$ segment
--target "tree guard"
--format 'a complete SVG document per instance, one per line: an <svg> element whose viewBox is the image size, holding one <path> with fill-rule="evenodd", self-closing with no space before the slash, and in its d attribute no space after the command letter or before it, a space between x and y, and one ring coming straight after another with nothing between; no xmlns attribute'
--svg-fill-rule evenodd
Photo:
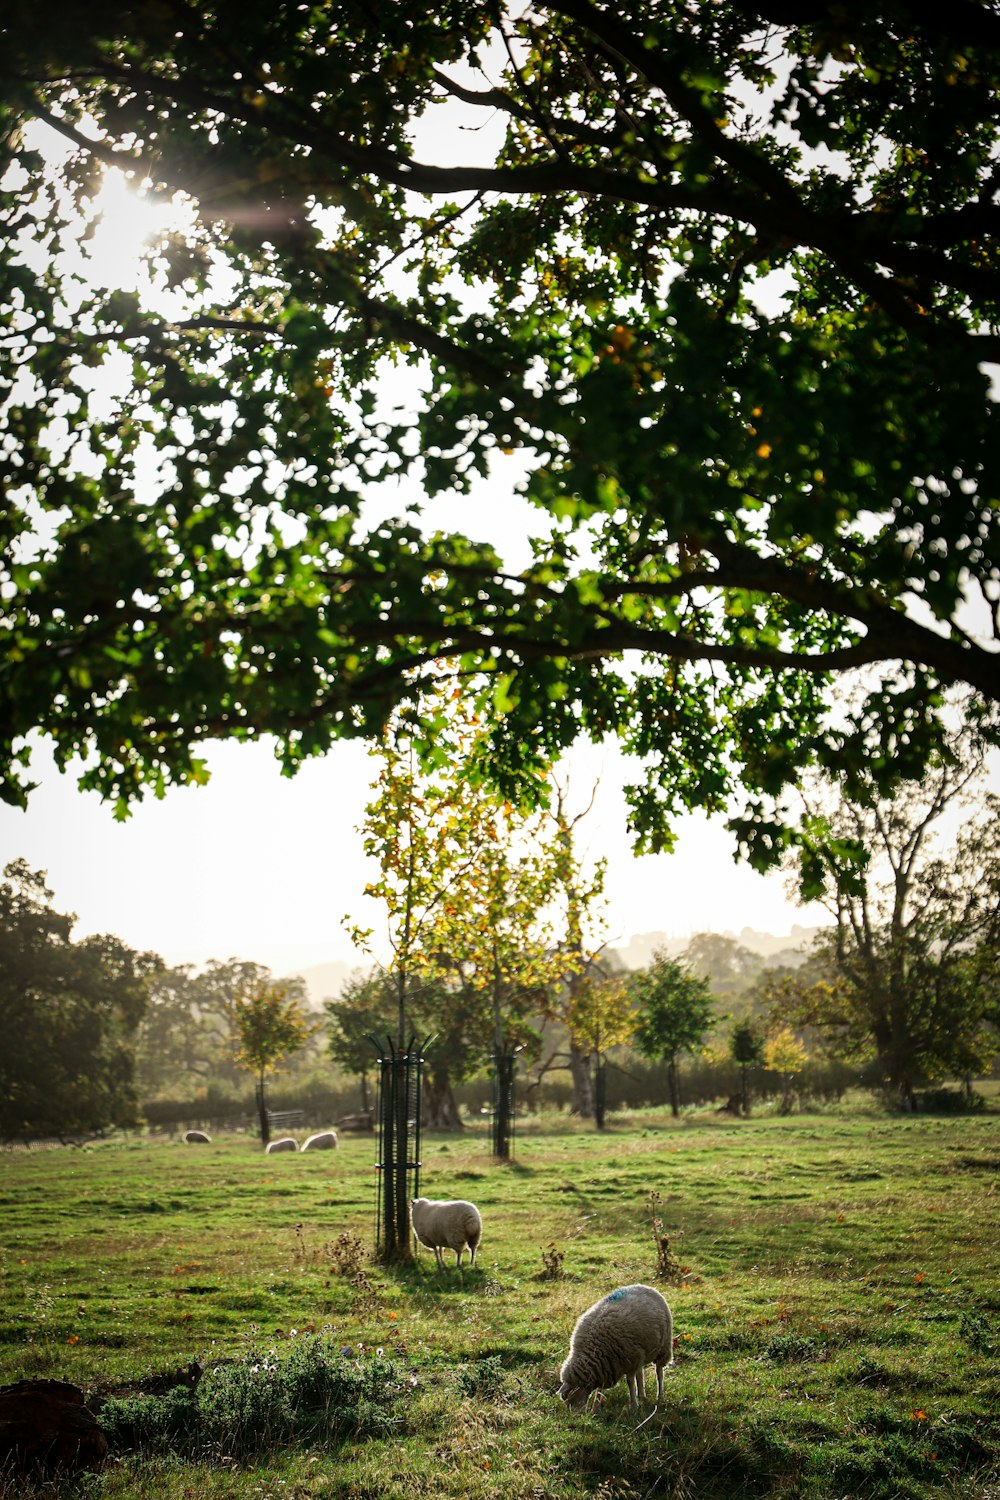
<svg viewBox="0 0 1000 1500"><path fill-rule="evenodd" d="M413 1197L419 1196L422 1055L431 1039L420 1040L413 1035L404 1049L400 1049L387 1034L384 1038L370 1037L380 1062L376 1125L376 1249L383 1260L407 1259L411 1254L409 1204Z"/></svg>
<svg viewBox="0 0 1000 1500"><path fill-rule="evenodd" d="M512 1160L515 1122L515 1096L516 1054L521 1049L510 1044L496 1048L494 1052L492 1111L492 1147L494 1156L503 1160Z"/></svg>

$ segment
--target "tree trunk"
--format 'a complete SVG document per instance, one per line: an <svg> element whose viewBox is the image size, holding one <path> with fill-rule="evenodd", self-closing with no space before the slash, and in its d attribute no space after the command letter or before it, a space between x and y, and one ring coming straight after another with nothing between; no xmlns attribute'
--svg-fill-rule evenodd
<svg viewBox="0 0 1000 1500"><path fill-rule="evenodd" d="M569 1054L570 1069L573 1089L571 1107L571 1113L585 1119L593 1118L594 1111L593 1088L588 1058L577 1043L571 1040Z"/></svg>
<svg viewBox="0 0 1000 1500"><path fill-rule="evenodd" d="M448 1130L463 1129L464 1127L448 1074L447 1068L439 1068L434 1073L429 1073L424 1082L423 1097L423 1122L426 1128Z"/></svg>
<svg viewBox="0 0 1000 1500"><path fill-rule="evenodd" d="M596 1055L594 1086L594 1115L596 1128L602 1131L605 1127L606 1073L606 1065L599 1051Z"/></svg>
<svg viewBox="0 0 1000 1500"><path fill-rule="evenodd" d="M672 1116L675 1118L679 1117L680 1105L678 1071L676 1057L671 1057L668 1061L667 1071L668 1075L669 1096Z"/></svg>
<svg viewBox="0 0 1000 1500"><path fill-rule="evenodd" d="M742 1109L745 1117L749 1117L751 1113L751 1107L748 1083L748 1076L747 1063L741 1064L741 1087Z"/></svg>

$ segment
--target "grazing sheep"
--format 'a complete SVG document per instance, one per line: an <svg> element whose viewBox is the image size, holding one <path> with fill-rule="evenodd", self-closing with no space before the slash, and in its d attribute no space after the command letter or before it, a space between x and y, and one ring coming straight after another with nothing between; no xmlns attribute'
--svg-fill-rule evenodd
<svg viewBox="0 0 1000 1500"><path fill-rule="evenodd" d="M266 1148L266 1154L272 1154L282 1152L294 1152L298 1151L298 1145L295 1139L291 1137L284 1137L271 1141Z"/></svg>
<svg viewBox="0 0 1000 1500"><path fill-rule="evenodd" d="M463 1250L470 1249L470 1265L475 1265L475 1258L482 1234L482 1220L478 1209L470 1202L463 1200L432 1200L417 1198L411 1203L411 1216L414 1231L419 1242L426 1247L433 1249L438 1266L444 1267L442 1249L447 1246L456 1252L456 1265L461 1267Z"/></svg>
<svg viewBox="0 0 1000 1500"><path fill-rule="evenodd" d="M638 1396L645 1398L644 1368L654 1362L657 1376L657 1403L663 1400L663 1367L672 1364L673 1316L661 1292L645 1284L634 1284L615 1289L581 1314L572 1333L568 1355L561 1369L559 1395L574 1411L584 1407L595 1390L612 1387L624 1376L628 1384L632 1409L638 1409Z"/></svg>
<svg viewBox="0 0 1000 1500"><path fill-rule="evenodd" d="M338 1148L338 1137L334 1130L315 1133L307 1138L301 1147L302 1151Z"/></svg>
<svg viewBox="0 0 1000 1500"><path fill-rule="evenodd" d="M211 1137L205 1132L200 1130L192 1129L186 1132L184 1138L185 1143L191 1144L206 1143L210 1143Z"/></svg>

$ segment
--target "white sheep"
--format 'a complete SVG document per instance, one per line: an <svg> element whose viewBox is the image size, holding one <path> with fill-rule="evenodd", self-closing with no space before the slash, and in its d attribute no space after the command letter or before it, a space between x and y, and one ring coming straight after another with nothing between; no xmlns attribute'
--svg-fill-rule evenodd
<svg viewBox="0 0 1000 1500"><path fill-rule="evenodd" d="M211 1138L206 1132L195 1129L191 1129L186 1132L184 1138L185 1143L191 1144L210 1143Z"/></svg>
<svg viewBox="0 0 1000 1500"><path fill-rule="evenodd" d="M336 1132L331 1130L311 1134L301 1146L301 1151L329 1149L337 1148L339 1144Z"/></svg>
<svg viewBox="0 0 1000 1500"><path fill-rule="evenodd" d="M285 1137L270 1141L266 1148L266 1154L272 1154L282 1152L294 1152L298 1151L298 1145L296 1140L292 1137Z"/></svg>
<svg viewBox="0 0 1000 1500"><path fill-rule="evenodd" d="M638 1397L645 1398L644 1371L647 1364L655 1363L657 1379L657 1402L663 1401L663 1368L672 1364L673 1331L672 1314L660 1291L645 1284L631 1284L612 1291L585 1311L578 1320L571 1336L569 1353L560 1370L560 1396L574 1410L585 1407L594 1391L614 1386L623 1376L628 1384L632 1409L638 1409Z"/></svg>
<svg viewBox="0 0 1000 1500"><path fill-rule="evenodd" d="M415 1235L421 1244L433 1250L438 1266L444 1266L442 1250L445 1246L456 1251L456 1265L461 1267L463 1250L470 1249L470 1264L474 1265L482 1231L482 1220L478 1209L470 1202L463 1200L431 1200L417 1197L411 1203L411 1217Z"/></svg>

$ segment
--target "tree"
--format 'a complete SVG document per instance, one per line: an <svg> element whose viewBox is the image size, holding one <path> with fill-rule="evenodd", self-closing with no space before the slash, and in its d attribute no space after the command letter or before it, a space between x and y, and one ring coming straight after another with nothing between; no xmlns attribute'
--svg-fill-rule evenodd
<svg viewBox="0 0 1000 1500"><path fill-rule="evenodd" d="M270 970L250 961L231 959L225 962L211 960L199 974L188 964L165 970L152 976L148 1004L136 1036L137 1080L146 1098L160 1091L204 1086L209 1081L235 1083L238 1073L233 1057L230 1007L233 999L253 985L270 980Z"/></svg>
<svg viewBox="0 0 1000 1500"><path fill-rule="evenodd" d="M640 1051L647 1057L661 1058L667 1062L671 1109L674 1118L680 1113L678 1066L679 1057L700 1047L717 1018L708 981L691 974L685 965L669 957L664 950L656 950L649 966L631 976L629 984L630 995L636 1011L636 1040Z"/></svg>
<svg viewBox="0 0 1000 1500"><path fill-rule="evenodd" d="M370 1114L374 1107L369 1085L369 1077L374 1066L375 1052L372 1037L393 1032L397 1019L397 998L390 978L377 969L368 973L356 972L347 979L338 998L325 1001L324 1007L328 1020L328 1052L332 1060L360 1079L362 1111Z"/></svg>
<svg viewBox="0 0 1000 1500"><path fill-rule="evenodd" d="M545 816L553 863L552 895L558 906L553 925L559 951L565 955L565 971L546 993L545 1019L565 1025L568 1033L568 1059L572 1083L572 1112L583 1118L594 1117L600 1129L603 1123L595 1106L591 1061L593 1056L600 1066L601 1037L617 1027L611 1014L617 987L601 958L605 935L604 894L607 861L599 858L587 868L575 845L578 826L592 809L599 785L595 783L586 806L574 814L569 811L569 786L552 775L550 779L555 794ZM555 1052L545 1066L552 1067L560 1058Z"/></svg>
<svg viewBox="0 0 1000 1500"><path fill-rule="evenodd" d="M849 798L841 786L819 787L807 806L803 840L795 861L810 864L808 877L835 918L834 928L816 940L816 954L824 970L814 982L785 986L771 996L775 1015L794 1025L815 1025L838 1055L856 1059L875 1053L881 1086L905 1108L913 1108L915 1086L921 1077L963 1076L985 1068L996 1049L995 999L1000 961L1000 798L982 787L981 759L959 733L920 782L903 783L892 802L879 798L874 782L857 781ZM948 812L961 814L962 821L950 849L934 838L935 825Z"/></svg>
<svg viewBox="0 0 1000 1500"><path fill-rule="evenodd" d="M760 974L764 966L762 957L727 935L703 932L694 934L685 948L683 957L691 971L705 975L715 995L728 998L744 993Z"/></svg>
<svg viewBox="0 0 1000 1500"><path fill-rule="evenodd" d="M5 1041L0 1053L0 1137L9 1138L54 1135L60 1138L138 1124L139 1113L134 1074L134 1038L147 1002L148 985L163 965L157 954L136 952L111 935L72 941L73 916L56 912L42 872L33 872L23 859L7 864L0 888L0 1031Z"/></svg>
<svg viewBox="0 0 1000 1500"><path fill-rule="evenodd" d="M0 280L7 431L0 454L9 487L0 763L8 799L24 799L26 736L41 730L121 812L145 788L204 778L201 741L274 734L286 770L345 735L376 735L416 683L451 670L491 719L487 752L499 783L521 795L576 734L615 735L644 761L631 818L641 848L670 847L670 816L687 805L727 811L742 848L759 866L779 858L788 830L771 803L811 759L833 769L867 761L882 786L918 773L941 734L940 687L968 682L980 693L970 712L997 736L999 602L996 597L998 440L986 364L1000 355L1000 287L994 246L1000 20L987 5L817 5L546 0L517 14L461 0L367 12L355 5L158 7L136 28L133 6L12 2L3 19L5 201L13 238ZM88 278L84 241L94 179L112 167L194 207L190 223L151 249L153 295ZM408 494L470 494L482 474L520 487L538 510L531 563L514 571L490 542L435 530L415 507L370 522L362 502L389 476ZM868 666L868 690L846 723L825 714L828 679ZM440 122L457 143L453 165L437 165L429 144Z"/></svg>
<svg viewBox="0 0 1000 1500"><path fill-rule="evenodd" d="M808 1055L804 1044L789 1027L784 1026L766 1039L763 1050L763 1061L765 1068L778 1073L781 1077L782 1091L781 1113L786 1115L791 1108L790 1093L791 1079L802 1070Z"/></svg>
<svg viewBox="0 0 1000 1500"><path fill-rule="evenodd" d="M748 1067L760 1065L764 1058L765 1039L751 1019L737 1020L732 1027L729 1038L730 1054L735 1062L739 1065L741 1086L740 1094L742 1113L748 1117L751 1112L751 1102L748 1075Z"/></svg>
<svg viewBox="0 0 1000 1500"><path fill-rule="evenodd" d="M565 1015L571 1046L589 1065L592 1059L594 1066L593 1111L596 1127L603 1130L605 1122L604 1079L607 1051L628 1042L636 1030L636 1019L628 999L628 985L623 976L603 974L597 964L591 964L571 986Z"/></svg>
<svg viewBox="0 0 1000 1500"><path fill-rule="evenodd" d="M255 1075L262 1143L266 1146L271 1139L265 1091L268 1076L287 1056L301 1048L318 1029L319 1023L310 1020L305 1013L303 1003L303 986L301 981L264 982L259 980L229 1002L229 1013L234 1033L238 1063Z"/></svg>

